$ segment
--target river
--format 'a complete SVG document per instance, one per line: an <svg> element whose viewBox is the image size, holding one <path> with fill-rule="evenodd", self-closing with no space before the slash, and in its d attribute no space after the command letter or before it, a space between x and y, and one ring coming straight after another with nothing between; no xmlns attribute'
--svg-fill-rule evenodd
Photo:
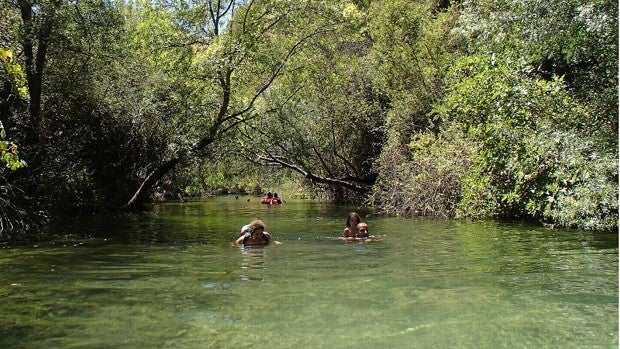
<svg viewBox="0 0 620 349"><path fill-rule="evenodd" d="M350 207L293 199L280 206L261 205L256 197L219 197L196 202L158 204L147 214L83 217L51 226L25 240L1 244L0 255L0 348L618 348L618 234L579 231L551 230L525 224L426 219L404 219L379 217L364 209L358 210L380 241L346 243L339 240ZM238 236L240 227L254 218L262 219L278 244L242 249L231 244Z"/></svg>

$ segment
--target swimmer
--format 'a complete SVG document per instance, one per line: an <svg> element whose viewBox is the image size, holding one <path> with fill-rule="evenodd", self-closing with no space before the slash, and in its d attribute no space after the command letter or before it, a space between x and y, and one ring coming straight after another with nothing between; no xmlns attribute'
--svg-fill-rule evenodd
<svg viewBox="0 0 620 349"><path fill-rule="evenodd" d="M368 238L370 237L369 233L369 229L367 224L362 222L361 221L358 225L357 223L357 232L355 236L355 238Z"/></svg>
<svg viewBox="0 0 620 349"><path fill-rule="evenodd" d="M346 226L343 233L343 239L354 239L358 233L357 229L357 225L361 222L361 218L358 213L352 212L348 215L348 217L346 222Z"/></svg>
<svg viewBox="0 0 620 349"><path fill-rule="evenodd" d="M265 227L264 223L260 220L255 220L250 223L248 228L246 232L235 241L235 244L239 246L258 245L266 245L272 242L272 238L270 234L265 231ZM281 244L277 241L274 241L275 244Z"/></svg>

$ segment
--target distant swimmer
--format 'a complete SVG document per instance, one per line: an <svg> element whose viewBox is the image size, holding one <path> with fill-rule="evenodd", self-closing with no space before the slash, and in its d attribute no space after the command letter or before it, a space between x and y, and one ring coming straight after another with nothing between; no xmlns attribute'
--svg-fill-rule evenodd
<svg viewBox="0 0 620 349"><path fill-rule="evenodd" d="M266 196L266 197L261 198L261 203L270 205L273 204L277 204L277 200L276 200L271 192L268 192Z"/></svg>
<svg viewBox="0 0 620 349"><path fill-rule="evenodd" d="M274 205L278 205L284 203L284 199L283 201L278 195L278 193L274 193L268 192L266 196L260 199L262 204Z"/></svg>

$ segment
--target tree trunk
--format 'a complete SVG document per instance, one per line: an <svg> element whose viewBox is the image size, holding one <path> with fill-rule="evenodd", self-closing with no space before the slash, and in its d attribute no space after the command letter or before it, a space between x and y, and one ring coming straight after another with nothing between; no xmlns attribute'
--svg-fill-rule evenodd
<svg viewBox="0 0 620 349"><path fill-rule="evenodd" d="M53 12L48 13L42 23L37 26L34 16L33 9L33 5L30 1L19 1L20 12L25 34L22 42L25 58L25 68L29 94L30 98L29 107L29 118L26 143L32 147L28 161L30 167L35 168L38 166L40 153L38 150L40 144L41 124L41 108L43 87L44 70L47 52L49 45L49 39L52 30L53 16Z"/></svg>
<svg viewBox="0 0 620 349"><path fill-rule="evenodd" d="M136 210L144 207L149 192L160 179L166 174L175 168L183 159L179 157L161 163L156 169L149 173L143 181L138 189L132 197L122 208L125 210Z"/></svg>

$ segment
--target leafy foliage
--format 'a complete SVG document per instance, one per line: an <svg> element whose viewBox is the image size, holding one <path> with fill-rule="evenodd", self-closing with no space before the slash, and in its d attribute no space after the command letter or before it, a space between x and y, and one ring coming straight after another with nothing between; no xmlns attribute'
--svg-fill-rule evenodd
<svg viewBox="0 0 620 349"><path fill-rule="evenodd" d="M71 1L0 2L0 57L4 66L0 76L0 121L12 139L0 138L3 171L12 175L0 184L11 212L37 211L38 207L72 213L114 208L146 200L149 194L164 198L168 193L198 195L215 191L254 192L286 182L294 193L310 185L324 196L343 201L369 202L389 214L533 219L545 224L604 230L618 226L617 1L606 0L548 2L488 0L470 1L340 0L336 1L206 0L108 2L99 0ZM31 209L18 202L21 198L33 197Z"/></svg>
<svg viewBox="0 0 620 349"><path fill-rule="evenodd" d="M0 80L0 114L0 208L0 237L7 231L25 229L35 222L35 217L29 212L27 200L21 190L13 183L6 180L9 174L22 168L26 167L26 162L19 157L17 144L7 139L7 132L3 123L12 118L13 106L28 99L28 92L26 86L25 78L20 66L15 59L12 52L8 50L0 49L0 61L2 65Z"/></svg>
<svg viewBox="0 0 620 349"><path fill-rule="evenodd" d="M471 217L529 217L545 223L592 229L612 229L616 223L617 199L617 160L617 153L607 147L606 134L590 123L592 110L569 94L562 79L557 77L553 80L531 79L519 74L519 67L496 59L487 59L479 56L465 59L455 65L450 77L451 81L449 92L437 109L438 116L446 122L457 124L478 147L468 174L463 179L463 198L460 204L460 215Z"/></svg>
<svg viewBox="0 0 620 349"><path fill-rule="evenodd" d="M14 171L25 166L25 162L18 157L17 144L6 140L7 136L4 125L11 116L12 112L12 106L20 101L24 101L28 99L28 93L24 75L20 66L16 61L11 51L0 49L0 60L2 67L0 78L0 114L0 165L2 163L12 171Z"/></svg>
<svg viewBox="0 0 620 349"><path fill-rule="evenodd" d="M265 95L265 106L259 111L267 116L261 119L257 129L261 130L258 138L262 145L259 154L265 161L294 170L316 183L338 200L345 200L356 195L365 194L373 183L376 176L373 164L381 149L385 132L383 125L387 102L385 98L376 88L369 73L370 66L366 60L360 58L360 54L368 51L370 42L363 33L364 15L354 4L344 3L340 6L317 7L315 13L321 13L309 25L319 29L306 44L301 54L294 57L284 77ZM353 190L345 192L343 186Z"/></svg>
<svg viewBox="0 0 620 349"><path fill-rule="evenodd" d="M421 109L417 119L439 127L439 137L431 137L419 121L415 121L390 129L390 136L402 140L383 149L380 175L375 199L386 212L429 214L448 212L471 218L493 217L534 219L546 224L589 229L611 230L617 227L617 68L617 5L606 1L585 3L577 1L546 3L531 1L513 2L489 1L467 1L438 16L431 28L448 24L450 34L440 47L454 54L447 56L448 74L440 79L445 89L435 89L437 98L424 98L433 103L432 111ZM405 97L394 94L392 116L404 100L408 106L421 105L420 95L411 94ZM436 188L427 178L436 178L448 185L438 194L429 195L421 188ZM437 201L445 192L459 199L454 211ZM428 70L425 62L416 66L401 65L414 76ZM400 40L391 40L397 48L409 42L401 31ZM413 147L405 148L402 139L409 134L413 136ZM451 160L453 145L461 150L457 161ZM414 34L419 26L410 23L405 26ZM433 149L446 149L431 156L426 155ZM414 42L418 46L425 40L421 35ZM443 175L436 173L437 168L448 169ZM399 31L395 30L383 36L398 35ZM446 173L455 180L445 182ZM415 84L412 80L403 86Z"/></svg>
<svg viewBox="0 0 620 349"><path fill-rule="evenodd" d="M444 75L453 59L448 49L456 43L448 33L456 16L452 11L433 15L433 9L428 2L382 1L374 3L377 14L370 27L370 32L375 41L371 56L378 72L374 78L391 99L386 121L388 139L378 160L379 176L372 198L374 205L382 211L391 214L407 215L420 214L446 217L454 215L460 196L460 178L470 160L467 155L472 150L459 134L449 130L443 135L439 134L441 121L433 115L433 104L440 99L445 88Z"/></svg>
<svg viewBox="0 0 620 349"><path fill-rule="evenodd" d="M368 27L369 35L374 39L370 57L377 72L373 77L373 81L389 98L391 106L387 118L391 142L397 142L403 147L409 143L411 136L434 127L432 120L429 116L433 102L440 98L443 87L443 75L451 61L441 43L449 41L445 26L452 21L450 13L435 18L431 16L431 9L427 1L390 1L374 1L371 10L373 15Z"/></svg>

